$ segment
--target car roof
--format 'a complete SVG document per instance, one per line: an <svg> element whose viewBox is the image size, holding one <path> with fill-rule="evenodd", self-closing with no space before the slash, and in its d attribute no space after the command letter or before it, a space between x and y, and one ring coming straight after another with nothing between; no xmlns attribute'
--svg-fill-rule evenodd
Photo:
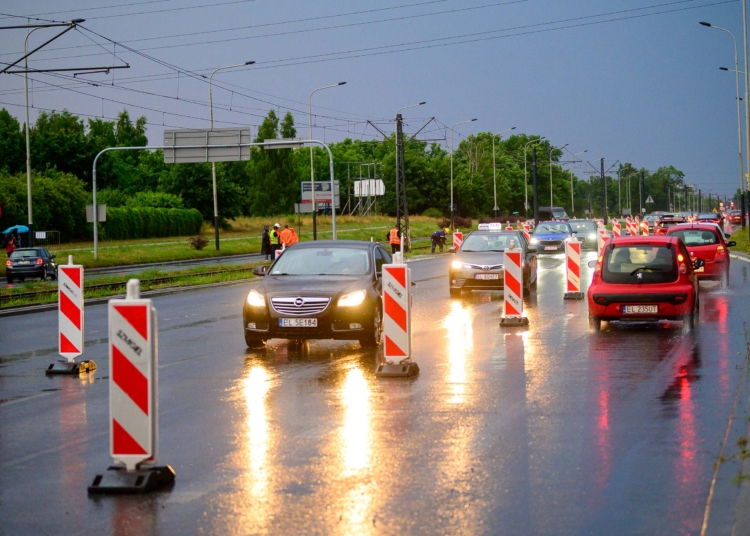
<svg viewBox="0 0 750 536"><path fill-rule="evenodd" d="M316 248L314 247L339 248L370 249L379 245L377 242L373 242L357 240L318 240L314 241L299 242L293 245L296 248Z"/></svg>
<svg viewBox="0 0 750 536"><path fill-rule="evenodd" d="M38 251L43 249L45 248L37 247L26 247L24 248L16 248L15 247L14 252L19 251Z"/></svg>
<svg viewBox="0 0 750 536"><path fill-rule="evenodd" d="M670 227L666 234L671 234L672 232L686 229L709 230L719 230L718 224L712 223L686 223Z"/></svg>
<svg viewBox="0 0 750 536"><path fill-rule="evenodd" d="M679 237L675 237L667 235L649 235L647 236L631 236L611 237L608 242L608 244L614 244L615 246L644 245L664 245L671 242L673 244L680 241Z"/></svg>

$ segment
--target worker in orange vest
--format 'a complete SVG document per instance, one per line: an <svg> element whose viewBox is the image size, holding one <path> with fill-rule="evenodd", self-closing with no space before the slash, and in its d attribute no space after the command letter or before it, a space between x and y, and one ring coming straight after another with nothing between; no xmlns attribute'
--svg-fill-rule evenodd
<svg viewBox="0 0 750 536"><path fill-rule="evenodd" d="M299 238L294 229L295 228L290 227L289 230L291 234L290 240L290 244L288 245L292 245L295 244L299 242Z"/></svg>
<svg viewBox="0 0 750 536"><path fill-rule="evenodd" d="M285 247L289 247L292 243L292 230L291 232L287 223L281 232L280 236L280 240L281 244Z"/></svg>
<svg viewBox="0 0 750 536"><path fill-rule="evenodd" d="M391 245L393 255L396 251L400 251L401 237L401 232L398 225L398 221L394 226L389 232L387 236Z"/></svg>

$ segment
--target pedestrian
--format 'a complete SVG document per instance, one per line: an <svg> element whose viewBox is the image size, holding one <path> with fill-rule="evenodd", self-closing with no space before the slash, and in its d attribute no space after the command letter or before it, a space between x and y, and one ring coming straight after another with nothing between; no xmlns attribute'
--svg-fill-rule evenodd
<svg viewBox="0 0 750 536"><path fill-rule="evenodd" d="M284 248L286 248L292 245L292 233L289 228L289 224L285 224L284 228L280 234L280 241Z"/></svg>
<svg viewBox="0 0 750 536"><path fill-rule="evenodd" d="M431 235L432 244L431 245L431 253L435 253L436 247L438 245L442 253L446 244L446 233L444 229L439 229Z"/></svg>
<svg viewBox="0 0 750 536"><path fill-rule="evenodd" d="M291 233L290 246L299 242L299 238L294 228L290 227L289 229Z"/></svg>
<svg viewBox="0 0 750 536"><path fill-rule="evenodd" d="M4 237L3 244L5 247L7 256L10 257L11 253L16 249L16 245L18 242L17 231L18 230L14 229Z"/></svg>
<svg viewBox="0 0 750 536"><path fill-rule="evenodd" d="M264 225L261 248L261 254L265 255L265 260L269 260L272 254L271 241L269 229L269 225Z"/></svg>
<svg viewBox="0 0 750 536"><path fill-rule="evenodd" d="M389 241L391 245L393 255L395 252L400 250L401 240L401 232L397 221L396 223L386 236Z"/></svg>
<svg viewBox="0 0 750 536"><path fill-rule="evenodd" d="M280 249L280 224L275 222L273 229L270 234L271 244L272 260L275 260L276 256L276 251Z"/></svg>

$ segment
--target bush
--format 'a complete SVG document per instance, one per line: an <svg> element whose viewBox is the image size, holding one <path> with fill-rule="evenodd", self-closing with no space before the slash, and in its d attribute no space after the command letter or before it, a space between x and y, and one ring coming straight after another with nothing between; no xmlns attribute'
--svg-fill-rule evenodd
<svg viewBox="0 0 750 536"><path fill-rule="evenodd" d="M491 223L495 222L504 223L508 222L512 223L523 222L527 219L518 215L504 215L504 216L481 218L479 219L479 223Z"/></svg>
<svg viewBox="0 0 750 536"><path fill-rule="evenodd" d="M195 209L158 208L144 207L133 208L127 207L107 207L107 220L103 225L103 236L109 239L129 239L195 235L200 233L203 223L201 213Z"/></svg>
<svg viewBox="0 0 750 536"><path fill-rule="evenodd" d="M458 216L454 216L454 223L456 228L471 228L473 225L471 218L465 218ZM445 228L450 227L451 223L450 218L443 218L438 227Z"/></svg>
<svg viewBox="0 0 750 536"><path fill-rule="evenodd" d="M197 235L189 238L188 240L191 246L192 247L197 250L201 250L210 242L201 235Z"/></svg>
<svg viewBox="0 0 750 536"><path fill-rule="evenodd" d="M142 191L137 194L126 201L125 205L132 208L141 207L164 208L173 208L180 209L185 207L181 196L167 193L160 192Z"/></svg>
<svg viewBox="0 0 750 536"><path fill-rule="evenodd" d="M443 213L438 209L433 207L434 208L429 208L425 210L422 214L422 216L426 217L435 218L441 218L443 217Z"/></svg>

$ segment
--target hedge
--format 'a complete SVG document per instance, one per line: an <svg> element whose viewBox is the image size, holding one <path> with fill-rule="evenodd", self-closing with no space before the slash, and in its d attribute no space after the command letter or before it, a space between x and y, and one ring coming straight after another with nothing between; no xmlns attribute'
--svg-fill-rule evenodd
<svg viewBox="0 0 750 536"><path fill-rule="evenodd" d="M195 235L200 233L203 221L201 213L195 209L174 209L143 207L139 208L121 207L107 207L107 220L103 225L103 237L109 239L130 239Z"/></svg>

